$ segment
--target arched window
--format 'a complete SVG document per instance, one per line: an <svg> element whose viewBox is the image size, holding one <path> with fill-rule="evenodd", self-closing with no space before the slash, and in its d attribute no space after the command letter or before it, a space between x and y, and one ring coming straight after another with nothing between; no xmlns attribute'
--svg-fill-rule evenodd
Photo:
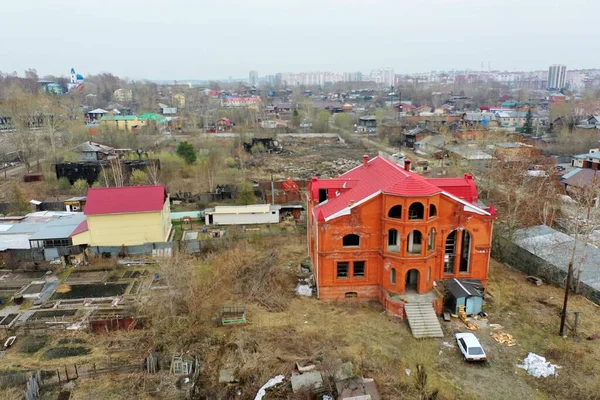
<svg viewBox="0 0 600 400"><path fill-rule="evenodd" d="M396 283L396 270L395 268L391 268L390 275L390 280L392 285L395 285Z"/></svg>
<svg viewBox="0 0 600 400"><path fill-rule="evenodd" d="M419 220L424 218L424 208L423 204L419 202L415 202L410 205L408 219L411 220Z"/></svg>
<svg viewBox="0 0 600 400"><path fill-rule="evenodd" d="M388 232L388 251L393 252L399 252L400 248L400 243L399 234L397 230L395 229L390 229Z"/></svg>
<svg viewBox="0 0 600 400"><path fill-rule="evenodd" d="M444 264L444 274L454 274L454 265L456 254L456 231L453 231L448 234L445 241Z"/></svg>
<svg viewBox="0 0 600 400"><path fill-rule="evenodd" d="M395 205L389 210L388 215L389 218L400 219L402 218L402 206L400 205Z"/></svg>
<svg viewBox="0 0 600 400"><path fill-rule="evenodd" d="M470 266L471 242L471 236L469 232L465 229L462 233L462 241L460 258L459 273L468 273Z"/></svg>
<svg viewBox="0 0 600 400"><path fill-rule="evenodd" d="M343 247L358 247L360 244L360 238L358 235L354 234L350 234L343 237Z"/></svg>
<svg viewBox="0 0 600 400"><path fill-rule="evenodd" d="M422 250L422 234L419 230L414 230L409 234L407 242L407 249L408 253L413 254L421 254Z"/></svg>
<svg viewBox="0 0 600 400"><path fill-rule="evenodd" d="M428 240L428 251L430 251L434 250L435 246L435 242L436 232L435 228L433 228L429 231Z"/></svg>
<svg viewBox="0 0 600 400"><path fill-rule="evenodd" d="M429 218L433 218L433 217L437 216L437 209L435 205L431 204L429 207Z"/></svg>

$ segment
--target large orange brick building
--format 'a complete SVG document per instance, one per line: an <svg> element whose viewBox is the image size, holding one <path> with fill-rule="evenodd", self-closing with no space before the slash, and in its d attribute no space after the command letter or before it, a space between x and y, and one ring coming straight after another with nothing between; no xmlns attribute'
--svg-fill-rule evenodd
<svg viewBox="0 0 600 400"><path fill-rule="evenodd" d="M389 311L402 315L402 295L408 292L425 293L433 289L435 281L453 278L481 280L483 286L487 284L493 222L495 214L493 206L487 210L477 205L477 189L472 177L427 179L411 171L409 160L403 167L380 157L369 160L366 155L361 165L335 179L313 179L308 188L308 245L317 285L318 298L328 300L356 297L360 299L379 300Z"/></svg>

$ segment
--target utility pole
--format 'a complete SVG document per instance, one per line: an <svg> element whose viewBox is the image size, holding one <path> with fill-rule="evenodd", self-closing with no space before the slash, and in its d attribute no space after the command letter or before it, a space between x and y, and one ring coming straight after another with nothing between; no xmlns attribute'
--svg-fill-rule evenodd
<svg viewBox="0 0 600 400"><path fill-rule="evenodd" d="M568 268L567 279L565 287L565 293L563 307L561 315L561 321L560 325L559 336L564 337L564 330L566 321L568 300L570 287L573 274L573 263L572 259L569 263Z"/></svg>

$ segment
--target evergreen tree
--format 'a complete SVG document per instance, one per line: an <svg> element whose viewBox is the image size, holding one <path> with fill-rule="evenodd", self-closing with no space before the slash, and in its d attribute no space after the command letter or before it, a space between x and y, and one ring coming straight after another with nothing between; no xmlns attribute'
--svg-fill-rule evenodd
<svg viewBox="0 0 600 400"><path fill-rule="evenodd" d="M294 109L292 117L291 124L294 127L298 127L300 124L300 115L297 109Z"/></svg>
<svg viewBox="0 0 600 400"><path fill-rule="evenodd" d="M531 109L529 109L526 115L526 119L522 129L522 133L528 134L532 134L533 132L533 117Z"/></svg>
<svg viewBox="0 0 600 400"><path fill-rule="evenodd" d="M13 181L9 201L10 199L8 213L11 215L22 215L26 214L31 211L29 203L25 199L23 194L17 183Z"/></svg>
<svg viewBox="0 0 600 400"><path fill-rule="evenodd" d="M187 164L192 164L196 161L197 157L196 158L196 153L192 144L186 141L183 141L179 143L177 150L177 155L184 159Z"/></svg>

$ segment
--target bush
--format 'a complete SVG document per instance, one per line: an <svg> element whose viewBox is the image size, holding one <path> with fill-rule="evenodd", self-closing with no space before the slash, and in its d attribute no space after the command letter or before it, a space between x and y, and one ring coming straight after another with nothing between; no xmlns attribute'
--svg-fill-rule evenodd
<svg viewBox="0 0 600 400"><path fill-rule="evenodd" d="M147 185L149 183L148 174L145 172L141 170L134 170L132 174L130 180L130 184L133 186Z"/></svg>
<svg viewBox="0 0 600 400"><path fill-rule="evenodd" d="M251 154L255 155L264 153L266 152L266 148L265 147L262 143L257 143L251 147Z"/></svg>
<svg viewBox="0 0 600 400"><path fill-rule="evenodd" d="M71 190L73 194L78 196L82 196L86 195L89 188L88 182L83 179L78 179L73 185L71 189Z"/></svg>
<svg viewBox="0 0 600 400"><path fill-rule="evenodd" d="M225 159L225 163L228 168L237 168L238 164L234 158L232 157L228 157Z"/></svg>
<svg viewBox="0 0 600 400"><path fill-rule="evenodd" d="M336 127L343 130L350 131L353 129L353 119L348 115L343 113L339 113L334 115L334 123Z"/></svg>
<svg viewBox="0 0 600 400"><path fill-rule="evenodd" d="M71 188L71 185L69 181L66 177L63 177L58 180L57 184L59 192L64 194L69 192Z"/></svg>
<svg viewBox="0 0 600 400"><path fill-rule="evenodd" d="M329 125L329 121L331 114L327 111L321 111L317 116L316 120L313 124L313 128L316 133L324 133L329 131L330 129Z"/></svg>

